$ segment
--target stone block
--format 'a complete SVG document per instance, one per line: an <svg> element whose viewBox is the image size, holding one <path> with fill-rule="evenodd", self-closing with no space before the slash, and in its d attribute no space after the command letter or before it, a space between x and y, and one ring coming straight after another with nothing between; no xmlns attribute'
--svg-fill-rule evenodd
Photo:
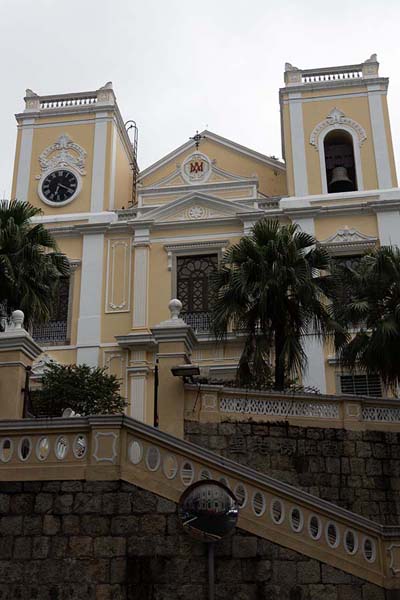
<svg viewBox="0 0 400 600"><path fill-rule="evenodd" d="M329 565L321 563L321 582L325 584L348 584L352 583L352 576L349 574L335 568Z"/></svg>
<svg viewBox="0 0 400 600"><path fill-rule="evenodd" d="M292 585L296 584L297 570L297 564L295 561L289 562L287 561L277 560L273 562L273 568L272 581L273 583L282 584L282 582L290 583Z"/></svg>
<svg viewBox="0 0 400 600"><path fill-rule="evenodd" d="M116 516L111 518L111 528L110 530L112 535L120 535L127 536L132 535L138 533L139 529L139 517L133 515Z"/></svg>
<svg viewBox="0 0 400 600"><path fill-rule="evenodd" d="M38 535L42 534L42 517L33 515L34 516L26 515L23 520L23 529L24 535Z"/></svg>
<svg viewBox="0 0 400 600"><path fill-rule="evenodd" d="M166 531L166 519L164 515L155 515L144 515L140 517L140 531L141 535L149 535L147 536L156 535L164 535Z"/></svg>
<svg viewBox="0 0 400 600"><path fill-rule="evenodd" d="M80 523L79 516L75 515L64 515L61 517L62 521L62 532L67 535L75 535L80 533Z"/></svg>
<svg viewBox="0 0 400 600"><path fill-rule="evenodd" d="M43 559L48 557L50 548L50 538L46 536L34 536L32 540L32 559Z"/></svg>
<svg viewBox="0 0 400 600"><path fill-rule="evenodd" d="M117 491L121 488L123 491L125 486L129 489L124 490L126 491L131 491L131 489L135 487L131 484L125 482L115 481L84 481L83 484L83 491L89 493L102 494L108 492L113 492Z"/></svg>
<svg viewBox="0 0 400 600"><path fill-rule="evenodd" d="M177 507L176 503L164 498L158 498L157 500L157 504L156 509L157 513L175 513L177 509Z"/></svg>
<svg viewBox="0 0 400 600"><path fill-rule="evenodd" d="M219 582L225 582L225 584L233 582L241 581L241 563L239 559L221 559L216 562L216 580Z"/></svg>
<svg viewBox="0 0 400 600"><path fill-rule="evenodd" d="M100 536L104 536L109 534L110 530L110 517L91 515L83 515L81 518L81 533L85 535Z"/></svg>
<svg viewBox="0 0 400 600"><path fill-rule="evenodd" d="M34 507L34 512L39 513L48 513L52 511L53 506L54 498L53 494L43 492L36 495Z"/></svg>
<svg viewBox="0 0 400 600"><path fill-rule="evenodd" d="M255 577L256 581L269 582L272 577L272 562L269 560L261 559L256 562L256 568Z"/></svg>
<svg viewBox="0 0 400 600"><path fill-rule="evenodd" d="M95 556L100 557L113 557L124 556L126 551L126 539L122 537L97 537L94 541L94 552Z"/></svg>
<svg viewBox="0 0 400 600"><path fill-rule="evenodd" d="M365 583L362 589L362 596L363 600L389 600L390 596L388 598L385 593L385 590L382 588L370 583ZM394 598L390 600L397 600L397 598Z"/></svg>
<svg viewBox="0 0 400 600"><path fill-rule="evenodd" d="M77 492L81 492L83 489L83 482L81 481L63 481L61 484L61 491L64 492L72 492L70 493Z"/></svg>
<svg viewBox="0 0 400 600"><path fill-rule="evenodd" d="M26 560L31 558L31 550L32 542L30 537L16 537L14 543L13 556L15 560Z"/></svg>
<svg viewBox="0 0 400 600"><path fill-rule="evenodd" d="M131 494L130 499L133 513L141 513L152 512L156 510L157 500L156 496L144 490L137 490L137 492Z"/></svg>
<svg viewBox="0 0 400 600"><path fill-rule="evenodd" d="M63 537L55 536L51 538L51 545L50 556L54 559L60 559L64 558L67 554L68 542L68 537Z"/></svg>
<svg viewBox="0 0 400 600"><path fill-rule="evenodd" d="M338 600L337 587L332 585L313 584L309 586L309 600Z"/></svg>
<svg viewBox="0 0 400 600"><path fill-rule="evenodd" d="M126 583L127 571L127 560L124 556L124 558L112 558L110 562L110 583Z"/></svg>
<svg viewBox="0 0 400 600"><path fill-rule="evenodd" d="M6 514L9 512L10 508L10 495L6 494L0 494L0 515L2 514Z"/></svg>
<svg viewBox="0 0 400 600"><path fill-rule="evenodd" d="M337 589L338 594L337 596L338 600L362 600L362 592L361 587L356 587L356 585L346 585L342 584L338 586L338 591Z"/></svg>
<svg viewBox="0 0 400 600"><path fill-rule="evenodd" d="M102 499L100 494L89 493L85 492L78 492L75 496L73 504L73 512L79 514L99 514L101 510L101 501Z"/></svg>
<svg viewBox="0 0 400 600"><path fill-rule="evenodd" d="M0 518L0 536L11 535L18 535L22 534L23 516L4 516Z"/></svg>
<svg viewBox="0 0 400 600"><path fill-rule="evenodd" d="M88 536L71 536L69 540L69 555L73 557L78 558L89 557L93 555L93 539Z"/></svg>
<svg viewBox="0 0 400 600"><path fill-rule="evenodd" d="M43 531L44 535L55 535L60 532L61 525L61 521L60 517L58 517L51 515L44 515L43 518Z"/></svg>
<svg viewBox="0 0 400 600"><path fill-rule="evenodd" d="M65 494L61 494L55 497L53 510L54 514L71 514L74 500L74 498L72 494L67 493Z"/></svg>
<svg viewBox="0 0 400 600"><path fill-rule="evenodd" d="M297 583L301 584L318 583L321 581L320 563L316 561L312 560L304 561L297 562Z"/></svg>
<svg viewBox="0 0 400 600"><path fill-rule="evenodd" d="M13 540L13 536L9 535L7 536L2 536L1 538L0 549L0 560L5 560L10 559L12 558Z"/></svg>
<svg viewBox="0 0 400 600"><path fill-rule="evenodd" d="M32 514L35 500L34 494L30 493L25 493L21 494L12 495L10 501L10 512L17 514Z"/></svg>
<svg viewBox="0 0 400 600"><path fill-rule="evenodd" d="M232 540L232 556L235 558L249 558L257 556L257 540L255 537L239 536L234 536Z"/></svg>

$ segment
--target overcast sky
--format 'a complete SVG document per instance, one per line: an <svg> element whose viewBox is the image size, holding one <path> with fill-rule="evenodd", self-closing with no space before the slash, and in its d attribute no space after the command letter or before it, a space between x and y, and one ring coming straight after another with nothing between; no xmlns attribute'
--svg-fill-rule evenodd
<svg viewBox="0 0 400 600"><path fill-rule="evenodd" d="M389 104L397 164L400 156L400 62L399 39L400 7L398 0L353 0L330 2L319 0L284 0L278 1L262 0L0 0L0 53L2 64L0 172L0 194L9 197L14 157L16 130L14 113L22 110L25 88L31 88L39 94L46 94L93 90L112 80L123 118L136 120L139 127L139 164L142 169L185 141L197 130L207 129L269 155L281 156L278 90L283 84L284 62L304 68L360 63L376 51L381 65L379 74L390 77Z"/></svg>

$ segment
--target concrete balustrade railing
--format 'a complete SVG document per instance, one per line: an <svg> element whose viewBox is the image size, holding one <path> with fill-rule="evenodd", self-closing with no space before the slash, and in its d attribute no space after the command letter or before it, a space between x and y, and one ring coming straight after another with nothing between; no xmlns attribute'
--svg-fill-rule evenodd
<svg viewBox="0 0 400 600"><path fill-rule="evenodd" d="M382 526L284 483L124 416L104 416L83 418L6 421L0 422L0 481L71 479L122 479L176 502L188 485L200 479L220 479L233 490L241 506L239 527L376 584L387 588L400 589L400 528Z"/></svg>
<svg viewBox="0 0 400 600"><path fill-rule="evenodd" d="M262 422L275 421L286 421L292 425L343 428L353 430L369 430L400 431L400 403L399 399L381 398L373 398L361 396L337 396L313 394L296 394L240 389L215 385L185 384L185 419L203 422L242 421L244 418Z"/></svg>

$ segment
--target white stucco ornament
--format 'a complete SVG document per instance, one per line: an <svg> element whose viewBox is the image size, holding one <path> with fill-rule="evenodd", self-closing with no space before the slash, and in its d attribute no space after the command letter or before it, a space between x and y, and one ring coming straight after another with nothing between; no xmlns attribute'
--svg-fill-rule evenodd
<svg viewBox="0 0 400 600"><path fill-rule="evenodd" d="M36 177L39 179L45 174L50 172L55 169L60 167L71 168L80 175L86 175L85 164L87 153L81 146L74 142L72 140L67 134L62 134L56 141L56 142L47 147L39 156L39 162L42 173Z"/></svg>
<svg viewBox="0 0 400 600"><path fill-rule="evenodd" d="M195 152L187 157L182 164L181 169L182 177L189 183L204 183L209 179L212 169L212 163L208 156L199 152Z"/></svg>
<svg viewBox="0 0 400 600"><path fill-rule="evenodd" d="M359 146L361 146L367 138L365 129L357 122L344 114L341 110L334 108L330 112L325 119L316 125L310 136L310 144L314 146L315 150L319 152L319 138L326 130L339 129L343 128L352 130L358 142Z"/></svg>

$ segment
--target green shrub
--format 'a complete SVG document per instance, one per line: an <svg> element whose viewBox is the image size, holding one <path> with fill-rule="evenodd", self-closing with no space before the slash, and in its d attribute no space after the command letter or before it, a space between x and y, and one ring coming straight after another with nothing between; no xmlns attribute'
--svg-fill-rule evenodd
<svg viewBox="0 0 400 600"><path fill-rule="evenodd" d="M105 368L91 367L85 364L79 365L70 365L50 364L48 369L43 376L41 389L32 392L32 401L33 411L35 415L60 416L67 407L82 415L116 414L123 413L127 401L119 394L120 382L115 376L107 373Z"/></svg>

